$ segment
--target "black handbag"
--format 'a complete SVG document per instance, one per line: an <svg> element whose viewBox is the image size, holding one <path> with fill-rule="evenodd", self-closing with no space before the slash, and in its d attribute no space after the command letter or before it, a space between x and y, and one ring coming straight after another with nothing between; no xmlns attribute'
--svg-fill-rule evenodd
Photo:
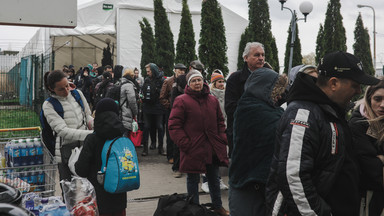
<svg viewBox="0 0 384 216"><path fill-rule="evenodd" d="M70 157L72 153L72 149L77 148L75 147L80 147L82 146L82 142L80 141L74 141L76 142L65 144L66 145L61 145L60 149L61 157L61 162L64 164L68 164L69 160Z"/></svg>

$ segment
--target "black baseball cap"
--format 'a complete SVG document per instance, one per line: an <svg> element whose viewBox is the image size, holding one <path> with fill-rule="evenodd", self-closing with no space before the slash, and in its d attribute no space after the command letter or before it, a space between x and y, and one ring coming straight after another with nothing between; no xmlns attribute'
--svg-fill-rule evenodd
<svg viewBox="0 0 384 216"><path fill-rule="evenodd" d="M376 85L380 80L376 78L365 73L363 69L363 65L361 61L355 56L349 53L341 51L336 51L338 52L333 52L325 55L320 61L318 68L319 74L325 76L330 77L334 77L350 79L360 84L369 85Z"/></svg>

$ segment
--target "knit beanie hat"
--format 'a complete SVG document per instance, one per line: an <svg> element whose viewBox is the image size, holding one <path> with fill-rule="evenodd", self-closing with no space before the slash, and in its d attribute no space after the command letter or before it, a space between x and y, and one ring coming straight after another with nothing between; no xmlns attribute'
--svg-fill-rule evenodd
<svg viewBox="0 0 384 216"><path fill-rule="evenodd" d="M201 77L203 80L203 77L201 73L198 71L193 69L191 70L190 70L188 74L187 73L186 77L187 84L189 87L191 79L195 77Z"/></svg>
<svg viewBox="0 0 384 216"><path fill-rule="evenodd" d="M211 83L213 83L221 79L225 80L224 79L224 76L218 73L213 73L211 76Z"/></svg>
<svg viewBox="0 0 384 216"><path fill-rule="evenodd" d="M113 99L109 98L104 98L98 102L96 106L96 115L101 113L103 112L110 111L115 112L118 116L119 114L119 108L117 104Z"/></svg>

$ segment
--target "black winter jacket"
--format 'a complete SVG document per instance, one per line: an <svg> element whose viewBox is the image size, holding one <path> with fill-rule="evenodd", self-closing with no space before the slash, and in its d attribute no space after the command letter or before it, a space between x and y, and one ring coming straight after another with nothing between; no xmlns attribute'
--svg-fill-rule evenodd
<svg viewBox="0 0 384 216"><path fill-rule="evenodd" d="M147 77L144 82L143 86L142 87L143 97L144 95L143 104L143 111L144 113L153 114L163 114L165 113L165 109L161 103L160 102L160 92L164 81L164 77L155 77L153 78ZM148 100L146 99L148 87L152 90L149 91L150 97L152 99Z"/></svg>
<svg viewBox="0 0 384 216"><path fill-rule="evenodd" d="M227 115L227 130L226 130L228 142L229 150L229 154L231 154L233 146L233 128L234 114L237 107L237 104L244 91L244 85L246 81L251 73L248 68L248 66L245 62L243 69L232 73L229 77L226 83L225 96L225 111Z"/></svg>
<svg viewBox="0 0 384 216"><path fill-rule="evenodd" d="M100 214L108 214L120 212L126 208L127 197L126 193L112 194L104 190L104 187L97 182L97 173L100 169L102 163L101 158L101 154L105 141L123 135L125 129L117 114L110 111L109 111L96 114L94 125L94 129L95 133L89 134L84 141L84 145L78 160L75 165L76 172L79 176L87 178L91 182L95 189L96 193L98 208Z"/></svg>
<svg viewBox="0 0 384 216"><path fill-rule="evenodd" d="M277 132L275 151L273 156L270 174L266 188L266 200L269 216L273 213L281 215L324 215L343 216L347 215L352 216L359 214L358 166L355 161L350 130L345 119L345 112L332 102L322 90L316 86L315 78L301 72L297 77L289 93L288 106L281 118Z"/></svg>
<svg viewBox="0 0 384 216"><path fill-rule="evenodd" d="M350 128L351 128L356 148L359 164L361 168L361 181L360 185L364 197L368 189L373 192L373 193L369 208L369 215L379 215L384 209L384 201L383 178L383 164L381 160L376 155L384 155L383 144L379 146L376 139L366 134L369 126L366 118L362 116L359 107L352 114L352 116L349 122Z"/></svg>

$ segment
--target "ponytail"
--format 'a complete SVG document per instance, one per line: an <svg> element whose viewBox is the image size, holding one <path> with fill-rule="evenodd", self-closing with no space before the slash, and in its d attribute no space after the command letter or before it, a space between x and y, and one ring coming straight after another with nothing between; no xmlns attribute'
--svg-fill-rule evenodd
<svg viewBox="0 0 384 216"><path fill-rule="evenodd" d="M45 73L44 76L44 85L47 91L54 93L53 89L55 88L55 84L60 81L64 78L66 78L66 74L63 71L59 70L53 70L55 71L50 71Z"/></svg>

